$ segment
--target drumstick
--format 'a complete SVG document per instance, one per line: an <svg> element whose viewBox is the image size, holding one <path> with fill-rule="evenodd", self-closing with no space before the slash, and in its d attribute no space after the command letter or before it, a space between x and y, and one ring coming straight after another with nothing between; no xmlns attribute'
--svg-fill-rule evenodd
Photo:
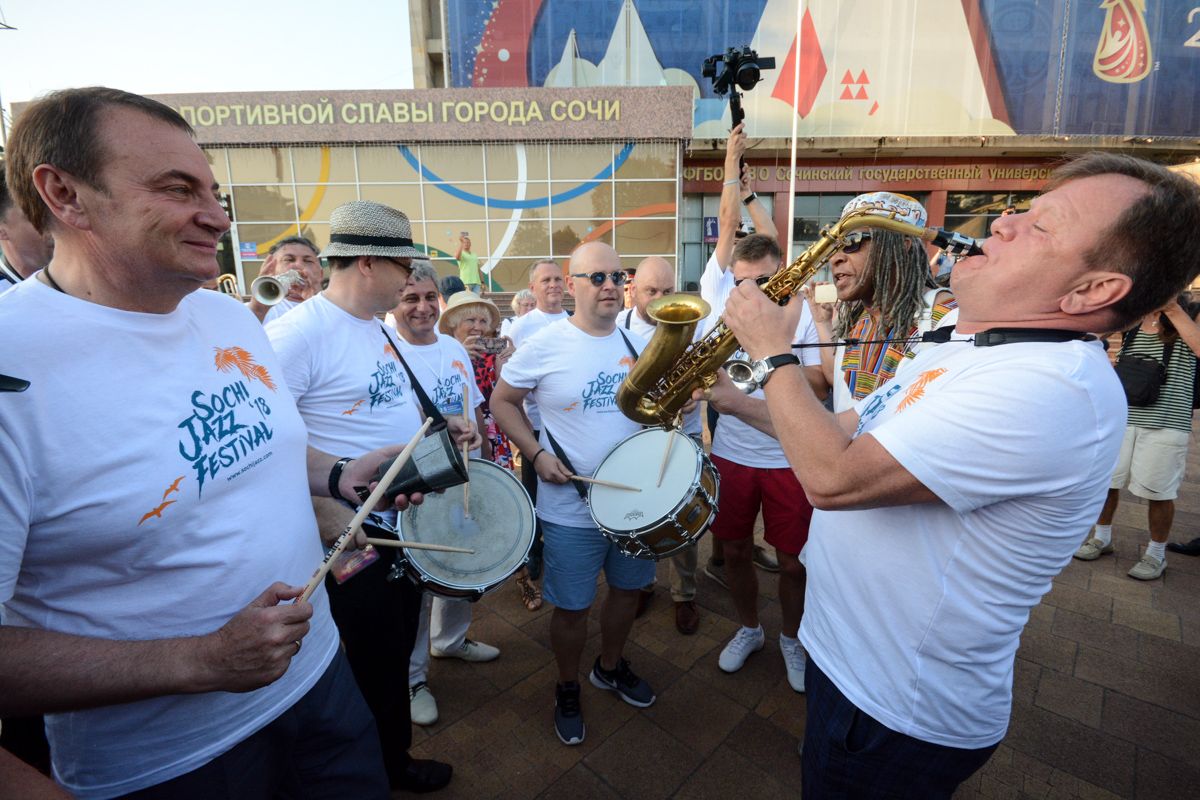
<svg viewBox="0 0 1200 800"><path fill-rule="evenodd" d="M660 487L665 473L671 452L675 435L674 430L668 428L667 433L668 440L663 456L656 486Z"/></svg>
<svg viewBox="0 0 1200 800"><path fill-rule="evenodd" d="M404 465L410 458L413 451L425 434L432 422L432 418L427 418L422 425L392 464L354 516L345 530L338 538L307 585L299 600L307 601L328 572L333 562L345 549L349 541L360 528L363 521L386 492L391 483Z"/></svg>
<svg viewBox="0 0 1200 800"><path fill-rule="evenodd" d="M377 547L386 547L408 549L430 550L434 551L469 554L475 554L476 550L429 543L413 542L374 538L368 538L368 543Z"/></svg>
<svg viewBox="0 0 1200 800"><path fill-rule="evenodd" d="M467 479L463 485L463 514L464 518L470 518L469 501L469 439L462 444L463 457L464 459L464 473L467 474ZM470 425L467 408L467 392L464 384L463 391L463 419L468 431Z"/></svg>
<svg viewBox="0 0 1200 800"><path fill-rule="evenodd" d="M571 480L617 489L630 491L641 492L641 488L600 479L586 477L572 474L570 477Z"/></svg>

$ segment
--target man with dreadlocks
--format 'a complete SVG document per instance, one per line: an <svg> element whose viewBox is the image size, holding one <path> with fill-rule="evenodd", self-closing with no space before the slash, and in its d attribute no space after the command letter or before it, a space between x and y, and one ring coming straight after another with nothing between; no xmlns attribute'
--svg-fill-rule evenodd
<svg viewBox="0 0 1200 800"><path fill-rule="evenodd" d="M831 304L812 304L814 320L822 343L839 340L838 348L822 348L822 369L833 390L834 412L841 412L891 379L904 359L913 357L921 348L920 335L934 328L954 324L957 319L956 301L948 290L938 288L932 278L923 244L915 237L878 229L850 232L847 245L829 260L840 306L835 324ZM875 192L857 196L843 208L843 216L855 210L872 207L894 212L899 220L924 228L928 216L921 204L912 198L888 192Z"/></svg>

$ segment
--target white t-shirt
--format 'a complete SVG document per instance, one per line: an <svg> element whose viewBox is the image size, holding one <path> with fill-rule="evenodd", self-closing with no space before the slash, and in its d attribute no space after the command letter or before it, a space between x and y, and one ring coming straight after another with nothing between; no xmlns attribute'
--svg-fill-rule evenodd
<svg viewBox="0 0 1200 800"><path fill-rule="evenodd" d="M711 448L712 454L741 465L758 468L788 468L787 459L777 439L758 430L732 415L722 415L716 427ZM818 342L818 335L807 303L805 302L792 344L814 344ZM793 347L792 351L800 360L802 366L820 366L820 353L816 347ZM733 359L749 360L745 352L740 349L734 354ZM760 388L750 395L754 398L765 399L765 392ZM803 298L793 298L792 302L803 302Z"/></svg>
<svg viewBox="0 0 1200 800"><path fill-rule="evenodd" d="M617 329L605 337L596 337L583 332L569 320L559 320L528 339L504 367L504 380L516 388L530 389L543 413L544 424L539 444L553 454L547 435L548 428L580 476L592 476L605 456L623 439L641 430L641 426L626 417L616 405L616 392L634 361L623 335L638 354L645 348L645 340L635 333ZM539 478L537 516L549 522L576 527L594 527L594 522L573 483L555 484L544 482Z"/></svg>
<svg viewBox="0 0 1200 800"><path fill-rule="evenodd" d="M616 323L619 328L637 333L648 342L653 336L656 326L643 319L635 307L619 312ZM684 415L682 429L684 433L698 437L702 435L699 403L696 408L689 414ZM703 337L704 332L704 320L696 326L692 339L693 342Z"/></svg>
<svg viewBox="0 0 1200 800"><path fill-rule="evenodd" d="M728 297L735 287L735 281L732 268L723 268L718 264L715 251L707 262L700 280L700 289L701 297L710 304L713 310L713 320L722 313Z"/></svg>
<svg viewBox="0 0 1200 800"><path fill-rule="evenodd" d="M128 313L80 300L30 279L0 297L0 338L20 344L20 352L0 357L0 371L31 380L28 391L5 395L0 407L0 602L6 606L5 624L107 639L138 640L192 636L216 631L275 581L304 586L323 557L309 497L305 430L261 325L235 299L213 291L194 291L171 314ZM88 798L125 794L189 772L226 751L283 713L316 684L339 644L323 587L314 594L311 630L283 678L255 692L174 695L46 717L56 777L71 793Z"/></svg>
<svg viewBox="0 0 1200 800"><path fill-rule="evenodd" d="M514 322L508 334L513 343L515 348L520 348L523 342L538 332L555 322L570 317L566 310L551 314L534 308ZM536 401L531 394L524 403L525 412L535 430L541 430L541 418Z"/></svg>
<svg viewBox="0 0 1200 800"><path fill-rule="evenodd" d="M319 294L264 328L282 364L284 378L307 425L310 445L333 455L355 457L384 446L408 441L423 421L423 415L409 384L409 378L384 336L399 346L402 339L376 319L361 320Z"/></svg>
<svg viewBox="0 0 1200 800"><path fill-rule="evenodd" d="M1076 550L1101 509L1121 444L1125 423L1125 397L1101 347L1095 343L1025 343L983 348L952 340L906 361L891 382L859 402L859 435L870 434L906 469L939 497L941 502L871 509L814 512L806 554L808 582L801 638L811 657L855 706L893 730L933 743L960 748L982 748L1002 740L1010 717L1014 655L1029 613Z"/></svg>
<svg viewBox="0 0 1200 800"><path fill-rule="evenodd" d="M269 308L263 319L264 325L282 316L290 311L300 305L300 302L288 300L286 298Z"/></svg>
<svg viewBox="0 0 1200 800"><path fill-rule="evenodd" d="M421 386L435 406L447 417L463 415L463 402L466 395L472 423L474 420L474 411L482 402L482 395L475 380L473 366L466 348L454 337L438 333L436 343L428 345L412 345L397 333L400 350Z"/></svg>

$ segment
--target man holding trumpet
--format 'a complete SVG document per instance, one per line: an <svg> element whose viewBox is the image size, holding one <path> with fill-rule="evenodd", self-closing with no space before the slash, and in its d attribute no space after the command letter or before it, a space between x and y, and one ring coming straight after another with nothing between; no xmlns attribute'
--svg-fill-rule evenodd
<svg viewBox="0 0 1200 800"><path fill-rule="evenodd" d="M261 278L289 276L285 295L273 303L264 303L253 290L247 307L265 324L281 316L321 291L324 277L318 249L310 240L302 236L288 236L274 243L270 248L255 283Z"/></svg>
<svg viewBox="0 0 1200 800"><path fill-rule="evenodd" d="M308 497L369 485L381 461L401 448L383 447L346 463L312 446L262 327L231 297L195 290L218 275L217 244L231 223L217 200L217 185L188 125L172 108L119 90L93 88L56 91L24 110L7 144L9 186L32 225L57 240L51 265L0 298L0 328L7 340L23 343L0 367L31 382L0 405L0 595L6 613L0 631L0 715L46 712L55 776L74 796L104 798L136 792L145 797L225 798L313 792L387 799L388 785L374 724L341 651L324 590L299 600L323 553Z"/></svg>
<svg viewBox="0 0 1200 800"><path fill-rule="evenodd" d="M1092 153L1060 167L1029 212L998 218L980 254L958 262L951 280L961 315L953 339L904 362L893 379L836 418L825 412L796 368L784 365L769 374L763 402L744 397L722 377L711 393L714 405L776 436L815 508L806 556L809 578L801 639L809 654L803 792L805 798L868 796L950 797L959 783L984 764L1005 734L1010 714L1014 653L1028 616L1088 531L1104 499L1124 430L1125 398L1103 351L1087 332L1122 329L1175 294L1196 275L1200 234L1200 189L1185 177L1129 156ZM735 289L724 311L727 322L751 358L765 360L788 351L800 304L777 307L751 282Z"/></svg>

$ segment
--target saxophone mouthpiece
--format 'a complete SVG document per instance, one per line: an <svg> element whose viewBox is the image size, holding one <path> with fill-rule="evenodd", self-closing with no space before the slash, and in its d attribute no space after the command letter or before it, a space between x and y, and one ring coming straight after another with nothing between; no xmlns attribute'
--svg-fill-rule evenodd
<svg viewBox="0 0 1200 800"><path fill-rule="evenodd" d="M957 260L962 258L983 254L982 250L975 239L953 231L930 228L929 231L933 231L933 235L929 239L931 243L940 248L946 253Z"/></svg>

